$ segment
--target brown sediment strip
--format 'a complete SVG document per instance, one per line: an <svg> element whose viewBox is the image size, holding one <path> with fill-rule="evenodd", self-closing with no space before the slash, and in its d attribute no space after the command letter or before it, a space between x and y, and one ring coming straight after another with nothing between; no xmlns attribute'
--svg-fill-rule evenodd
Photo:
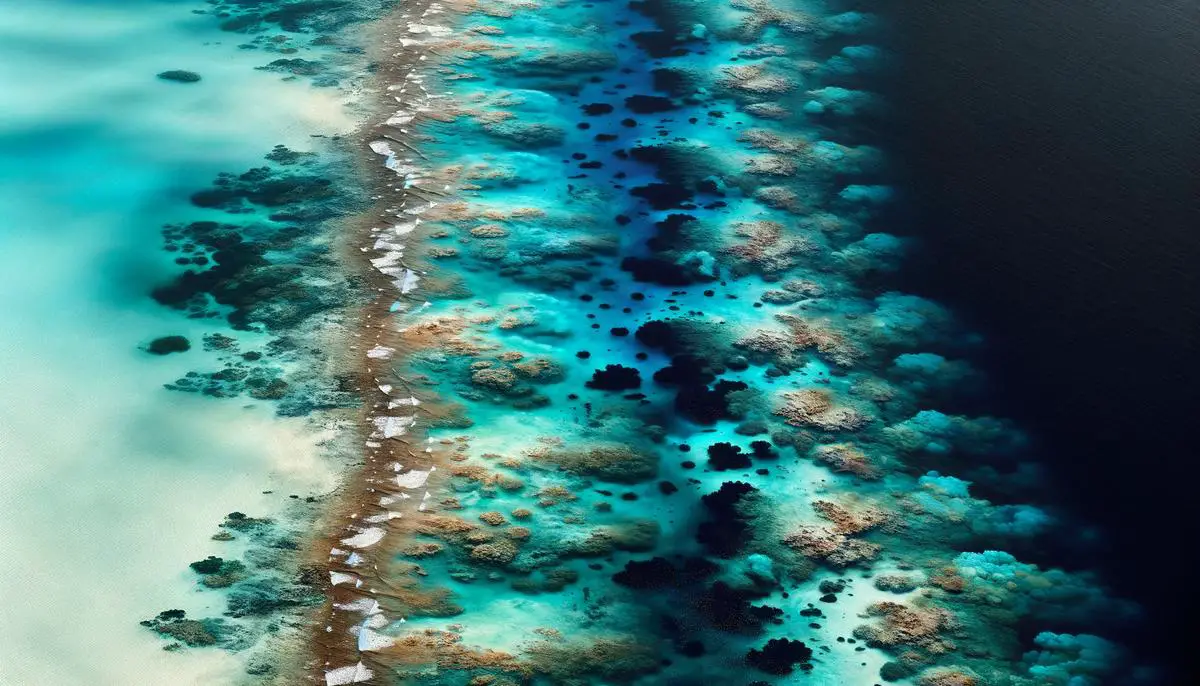
<svg viewBox="0 0 1200 686"><path fill-rule="evenodd" d="M369 143L385 140L398 158L414 158L424 167L428 162L415 131L421 121L437 118L438 112L417 112L427 104L427 84L435 81L442 64L455 60L453 40L442 41L413 25L446 25L474 9L474 0L404 0L391 13L367 28L372 61L376 66L370 119L358 136L356 162L363 181L371 187L372 207L348 224L343 245L345 264L360 278L371 299L358 315L358 330L348 344L355 381L363 400L357 419L358 443L365 452L332 500L307 553L306 567L323 571L327 601L307 617L307 635L297 648L299 655L282 655L276 683L326 683L330 670L357 672L343 683L385 683L386 668L373 650L360 650L358 633L374 606L387 623L404 618L409 612L445 607L449 601L444 591L419 589L408 570L394 569L396 552L411 540L424 497L450 470L442 469L449 452L426 442L424 428L454 414L454 408L444 406L416 380L406 379L396 371L397 364L416 350L444 343L451 331L402 332L404 312L419 308L435 283L428 281L402 293L396 276L383 273L369 261L396 252L408 253L423 233L419 223L402 237L386 229L445 199L444 183L423 189L385 165ZM407 639L387 650L390 659L413 664L433 663L444 658L503 662L500 656L474 656L445 637L429 636L425 640ZM421 275L424 270L403 254L388 267ZM415 119L404 124L384 123L399 107L411 111ZM396 416L401 426L383 428L376 420ZM355 536L365 542L379 530L383 537L377 542L356 547ZM367 356L376 347L391 349L388 357ZM379 239L402 249L373 248ZM405 309L397 313L391 308L399 301ZM412 170L414 175L428 174L428 169ZM352 565L348 558L352 552L359 558ZM429 472L427 484L417 475Z"/></svg>

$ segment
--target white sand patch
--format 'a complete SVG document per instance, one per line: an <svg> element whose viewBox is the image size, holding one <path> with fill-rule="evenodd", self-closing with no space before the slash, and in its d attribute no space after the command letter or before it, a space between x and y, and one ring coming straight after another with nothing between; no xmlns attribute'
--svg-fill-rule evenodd
<svg viewBox="0 0 1200 686"><path fill-rule="evenodd" d="M372 546L382 540L385 534L385 530L378 527L372 527L364 530L353 536L341 540L341 544L354 548L360 549Z"/></svg>
<svg viewBox="0 0 1200 686"><path fill-rule="evenodd" d="M356 575L338 572L334 572L330 571L330 581L332 585L337 585L346 584L353 585L358 581L358 577Z"/></svg>
<svg viewBox="0 0 1200 686"><path fill-rule="evenodd" d="M371 680L374 676L373 672L365 667L361 662L354 665L343 667L326 672L326 682L327 686L342 686L346 684L350 684L364 682Z"/></svg>
<svg viewBox="0 0 1200 686"><path fill-rule="evenodd" d="M413 470L396 477L396 482L400 488L409 489L421 488L427 481L432 470L427 471Z"/></svg>
<svg viewBox="0 0 1200 686"><path fill-rule="evenodd" d="M379 345L377 345L367 351L367 357L373 359L388 359L395 351L395 349Z"/></svg>
<svg viewBox="0 0 1200 686"><path fill-rule="evenodd" d="M392 438L406 434L407 427L412 426L415 422L414 417L404 417L385 416L372 418L373 423L383 438Z"/></svg>

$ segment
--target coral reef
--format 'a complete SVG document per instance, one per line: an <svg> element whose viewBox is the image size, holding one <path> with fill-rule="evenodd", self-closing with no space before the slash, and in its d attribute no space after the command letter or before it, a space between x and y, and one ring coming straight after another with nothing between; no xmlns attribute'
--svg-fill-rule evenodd
<svg viewBox="0 0 1200 686"><path fill-rule="evenodd" d="M811 427L831 432L852 431L862 428L871 419L850 406L835 405L830 393L816 388L782 394L782 401L775 410L775 414L784 418L787 423L799 427Z"/></svg>
<svg viewBox="0 0 1200 686"><path fill-rule="evenodd" d="M329 558L337 579L321 623L335 628L318 640L331 665L383 666L412 683L736 683L749 667L765 679L811 670L822 683L971 684L1017 669L1025 630L1075 601L1081 616L1104 611L1085 581L971 550L1014 542L1030 546L1056 527L1057 516L984 478L1015 471L1029 442L1006 420L964 415L957 388L979 379L964 360L976 342L936 302L888 289L911 246L887 225L897 192L867 124L885 109L867 79L883 52L868 43L871 18L855 12L822 17L817 7L773 0L640 0L628 4L483 1L401 9L379 45L380 105L395 113L368 132L383 183L359 247L376 300L372 309L370 368L365 474L347 533ZM225 177L198 200L227 216L284 202L287 214L311 212L324 170L302 159L243 177ZM245 263L229 276L269 278L275 252L257 249L266 228L254 231ZM218 278L193 276L202 292L238 305Z"/></svg>
<svg viewBox="0 0 1200 686"><path fill-rule="evenodd" d="M798 527L783 538L783 543L811 559L824 561L835 567L840 568L875 559L881 550L881 545L849 537L830 528L809 525Z"/></svg>
<svg viewBox="0 0 1200 686"><path fill-rule="evenodd" d="M523 653L527 658L532 670L556 683L570 683L591 677L598 678L610 683L627 683L658 670L659 665L654 649L634 637L601 637L583 644L571 643L536 642L524 648Z"/></svg>
<svg viewBox="0 0 1200 686"><path fill-rule="evenodd" d="M784 638L769 640L762 649L752 649L747 653L746 661L749 666L772 675L786 675L793 672L793 666L799 662L803 668L814 653L802 642ZM811 670L811 665L806 666Z"/></svg>
<svg viewBox="0 0 1200 686"><path fill-rule="evenodd" d="M932 607L916 607L894 602L880 602L871 605L868 609L869 616L881 618L877 623L861 625L854 630L855 637L874 645L889 647L908 646L921 648L936 655L953 649L953 644L941 638L940 633L956 626L954 618L947 611Z"/></svg>
<svg viewBox="0 0 1200 686"><path fill-rule="evenodd" d="M593 444L580 449L562 449L540 448L528 453L537 462L550 464L570 473L595 477L601 480L617 483L635 483L648 480L657 475L657 456L652 452L638 450L626 445L614 444Z"/></svg>
<svg viewBox="0 0 1200 686"><path fill-rule="evenodd" d="M875 480L881 477L882 473L869 457L853 444L847 443L816 445L812 452L814 459L826 465L835 472L848 473L865 480Z"/></svg>

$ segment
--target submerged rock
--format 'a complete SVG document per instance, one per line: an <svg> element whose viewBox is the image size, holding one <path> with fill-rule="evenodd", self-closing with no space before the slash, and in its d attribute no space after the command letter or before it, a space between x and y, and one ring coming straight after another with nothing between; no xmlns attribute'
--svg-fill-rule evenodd
<svg viewBox="0 0 1200 686"><path fill-rule="evenodd" d="M245 646L245 637L242 630L219 618L207 618L199 620L187 619L184 610L165 610L152 619L141 621L142 625L147 627L164 637L170 638L192 647L220 646L229 649L237 649Z"/></svg>
<svg viewBox="0 0 1200 686"><path fill-rule="evenodd" d="M696 602L697 607L703 617L715 628L721 631L743 634L755 634L760 632L766 624L782 624L783 611L778 608L765 605L752 605L751 601L762 597L764 594L752 589L736 589L722 581L717 581L704 590Z"/></svg>
<svg viewBox="0 0 1200 686"><path fill-rule="evenodd" d="M635 368L626 367L622 365L607 365L604 369L595 371L591 380L586 385L590 388L602 390L630 390L639 388L641 384L640 372Z"/></svg>
<svg viewBox="0 0 1200 686"><path fill-rule="evenodd" d="M783 676L792 673L794 664L804 664L812 657L813 651L807 647L805 643L787 638L770 639L762 649L751 649L746 656L746 663L751 667L770 674Z"/></svg>
<svg viewBox="0 0 1200 686"><path fill-rule="evenodd" d="M657 475L658 461L657 456L651 452L636 450L628 446L614 443L590 446L585 449L542 451L532 456L538 461L555 465L565 471L617 483L636 483L650 479Z"/></svg>
<svg viewBox="0 0 1200 686"><path fill-rule="evenodd" d="M189 341L186 337L178 335L171 335L162 337L155 339L148 344L146 348L146 352L156 355L165 355L173 353L179 353L188 351L192 347Z"/></svg>
<svg viewBox="0 0 1200 686"><path fill-rule="evenodd" d="M655 557L645 561L632 560L627 562L623 570L613 575L613 582L634 589L659 589L671 587L679 587L702 582L706 578L717 572L717 566L704 558L686 558L680 567L663 557Z"/></svg>
<svg viewBox="0 0 1200 686"><path fill-rule="evenodd" d="M506 565L514 560L518 551L517 547L506 540L493 543L486 543L475 546L470 553L471 558L482 563L499 566Z"/></svg>
<svg viewBox="0 0 1200 686"><path fill-rule="evenodd" d="M639 94L627 97L625 100L625 106L636 114L650 114L666 112L675 109L674 103L668 98L657 96Z"/></svg>
<svg viewBox="0 0 1200 686"><path fill-rule="evenodd" d="M219 526L241 532L252 532L270 526L274 521L268 518L256 518L248 516L240 512L232 512L227 515L225 521Z"/></svg>
<svg viewBox="0 0 1200 686"><path fill-rule="evenodd" d="M934 668L921 674L918 680L919 686L978 686L982 683L976 675L966 670L961 670L953 668Z"/></svg>
<svg viewBox="0 0 1200 686"><path fill-rule="evenodd" d="M918 586L917 580L909 576L898 574L889 574L876 577L873 583L876 589L899 594L907 593L916 589Z"/></svg>
<svg viewBox="0 0 1200 686"><path fill-rule="evenodd" d="M775 414L784 418L789 424L799 427L814 427L829 431L851 431L861 428L871 419L852 407L835 405L830 394L826 391L817 389L806 389L800 391L784 393L782 397L784 402L775 410Z"/></svg>
<svg viewBox="0 0 1200 686"><path fill-rule="evenodd" d="M320 63L308 60L297 58L291 59L279 59L257 69L266 71L270 71L289 74L296 76L314 76L320 74L323 68Z"/></svg>
<svg viewBox="0 0 1200 686"><path fill-rule="evenodd" d="M747 468L751 466L750 454L743 453L741 447L733 445L727 442L719 442L708 447L708 464L714 471L722 471Z"/></svg>
<svg viewBox="0 0 1200 686"><path fill-rule="evenodd" d="M191 569L199 574L210 574L217 573L224 561L220 557L210 556L204 560L197 561L190 564Z"/></svg>
<svg viewBox="0 0 1200 686"><path fill-rule="evenodd" d="M498 70L525 76L564 76L583 72L600 71L615 67L617 63L616 56L609 52L596 50L572 50L558 51L549 50L528 54L510 63L499 63L494 67Z"/></svg>
<svg viewBox="0 0 1200 686"><path fill-rule="evenodd" d="M190 564L191 569L201 576L201 583L205 586L211 588L222 588L230 586L247 577L246 565L236 560L225 560L211 555L207 558Z"/></svg>
<svg viewBox="0 0 1200 686"><path fill-rule="evenodd" d="M750 525L744 511L743 501L758 492L756 488L744 482L726 482L715 492L702 496L701 501L710 517L709 521L702 522L698 527L697 540L708 549L710 554L725 558L733 557L747 542Z"/></svg>
<svg viewBox="0 0 1200 686"><path fill-rule="evenodd" d="M661 666L654 649L645 642L634 637L600 637L589 643L538 642L526 647L525 651L535 671L546 676L553 683L578 683L582 679L595 679L605 683L628 683L657 671Z"/></svg>
<svg viewBox="0 0 1200 686"><path fill-rule="evenodd" d="M918 607L886 601L872 604L868 609L868 616L880 618L877 623L860 625L853 632L855 637L873 647L915 646L938 652L945 650L945 644L939 633L957 626L955 619L949 612L933 606Z"/></svg>
<svg viewBox="0 0 1200 686"><path fill-rule="evenodd" d="M194 83L201 80L201 76L197 73L185 70L169 70L158 73L157 77L162 80L184 83Z"/></svg>
<svg viewBox="0 0 1200 686"><path fill-rule="evenodd" d="M289 584L278 579L266 578L247 581L237 584L228 596L226 615L237 618L255 616L267 616L288 608L316 604L323 598L321 594L306 586Z"/></svg>
<svg viewBox="0 0 1200 686"><path fill-rule="evenodd" d="M218 620L212 620L208 623L194 620L179 620L160 624L154 627L155 631L161 634L178 640L190 646L204 646L215 645L218 641L219 631L217 625L210 623Z"/></svg>
<svg viewBox="0 0 1200 686"><path fill-rule="evenodd" d="M897 661L889 661L880 666L879 675L882 680L888 682L893 682L908 678L917 673L915 668L903 662Z"/></svg>
<svg viewBox="0 0 1200 686"><path fill-rule="evenodd" d="M539 122L517 121L509 120L500 122L485 124L483 128L488 134L501 140L505 145L518 149L533 149L558 145L562 142L565 136L565 130L556 125Z"/></svg>

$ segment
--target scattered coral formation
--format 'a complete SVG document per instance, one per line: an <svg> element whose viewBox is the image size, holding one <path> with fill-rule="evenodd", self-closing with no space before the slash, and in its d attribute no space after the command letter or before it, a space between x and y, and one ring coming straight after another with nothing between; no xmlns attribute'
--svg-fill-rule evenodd
<svg viewBox="0 0 1200 686"><path fill-rule="evenodd" d="M830 394L826 391L813 389L784 393L783 400L774 413L784 418L787 423L799 427L811 427L832 432L854 431L863 427L870 419L859 411L851 407L834 404Z"/></svg>
<svg viewBox="0 0 1200 686"><path fill-rule="evenodd" d="M1127 616L1086 577L1027 565L988 546L1035 540L1057 524L1042 508L973 498L964 479L1014 473L1029 442L1005 420L956 414L955 389L977 378L962 358L975 343L938 304L885 286L909 248L882 228L895 195L865 126L882 105L860 76L877 56L865 14L818 16L778 0L640 0L627 5L481 0L399 8L379 35L380 105L395 113L369 131L370 150L384 162L360 248L373 301L359 346L370 372L323 393L277 368L293 351L284 333L331 316L361 284L312 282L331 259L317 229L341 201L338 180L321 162L286 149L272 151L266 167L220 177L192 201L223 219L166 228L184 271L154 293L167 306L280 339L260 352L235 339L204 338L227 368L176 382L181 390L274 399L298 408L332 407L362 393L366 455L345 534L318 555L327 571L300 584L267 582L261 555L196 561L203 585L229 588L231 616L274 616L326 592L316 646L339 669L385 669L411 683L554 684L735 682L749 668L768 678L811 670L831 684L908 680L923 686L969 686L1003 673L1065 685L1062 675L1117 672L1088 636L1044 634L1023 648L1020 633L1048 617ZM352 3L301 3L261 13L236 3L221 4L230 32L327 31L350 20ZM151 619L150 628L188 644L223 644L222 627L178 615ZM310 56L285 56L266 65L270 71L323 79L337 70ZM275 523L231 514L221 529L266 541Z"/></svg>

